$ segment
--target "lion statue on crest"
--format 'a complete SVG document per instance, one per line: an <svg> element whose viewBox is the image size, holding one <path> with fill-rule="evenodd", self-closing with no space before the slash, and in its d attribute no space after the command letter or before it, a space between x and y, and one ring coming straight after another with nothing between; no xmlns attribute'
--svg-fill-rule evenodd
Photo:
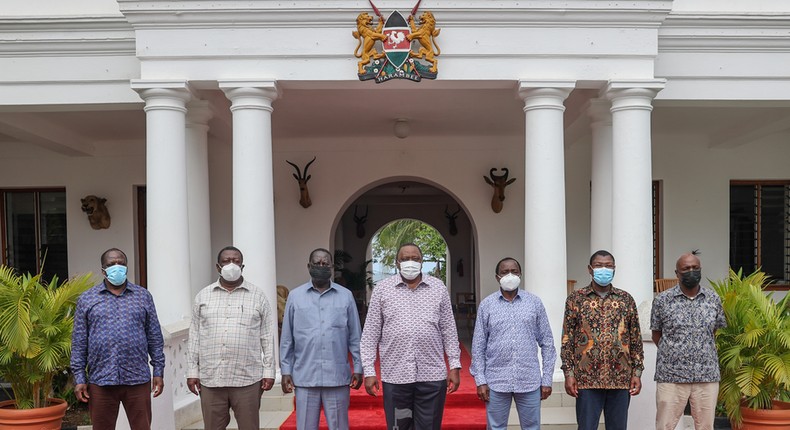
<svg viewBox="0 0 790 430"><path fill-rule="evenodd" d="M359 42L354 52L355 57L362 59L358 63L358 72L360 75L365 73L364 67L373 60L382 58L386 55L378 52L375 47L375 41L385 41L387 36L382 33L384 22L380 19L377 27L374 29L372 25L373 17L364 12L359 14L356 20L357 28L352 34ZM362 47L362 51L359 52L360 47Z"/></svg>
<svg viewBox="0 0 790 430"><path fill-rule="evenodd" d="M440 55L441 51L434 38L439 36L441 29L435 29L436 21L433 15L430 11L425 11L420 16L420 27L416 29L413 16L410 15L408 19L411 29L411 34L407 35L408 41L417 40L420 45L419 49L415 54L414 50L409 52L409 57L423 58L432 64L430 72L435 73L438 71L436 56Z"/></svg>

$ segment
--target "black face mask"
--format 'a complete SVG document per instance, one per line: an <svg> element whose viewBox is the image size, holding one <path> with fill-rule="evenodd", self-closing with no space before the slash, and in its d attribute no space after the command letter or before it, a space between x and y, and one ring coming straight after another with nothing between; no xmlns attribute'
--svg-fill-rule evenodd
<svg viewBox="0 0 790 430"><path fill-rule="evenodd" d="M699 283L701 279L701 270L695 270L687 272L680 274L680 281L683 286L690 289L696 287Z"/></svg>
<svg viewBox="0 0 790 430"><path fill-rule="evenodd" d="M327 266L313 266L311 265L309 269L309 273L312 279L316 281L323 282L328 281L331 277L331 272L332 268Z"/></svg>

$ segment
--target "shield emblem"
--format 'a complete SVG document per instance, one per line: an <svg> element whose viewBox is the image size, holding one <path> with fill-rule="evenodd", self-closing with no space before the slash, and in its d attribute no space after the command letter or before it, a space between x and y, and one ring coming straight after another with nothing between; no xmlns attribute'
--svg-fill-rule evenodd
<svg viewBox="0 0 790 430"><path fill-rule="evenodd" d="M397 11L393 11L387 19L383 28L383 33L387 38L382 42L383 46L383 50L387 58L395 68L400 68L409 56L411 42L407 38L411 31L406 19Z"/></svg>

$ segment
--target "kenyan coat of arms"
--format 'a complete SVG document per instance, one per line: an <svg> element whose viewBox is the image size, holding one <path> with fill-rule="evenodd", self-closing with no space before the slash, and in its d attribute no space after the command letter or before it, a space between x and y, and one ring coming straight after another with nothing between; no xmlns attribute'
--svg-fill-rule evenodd
<svg viewBox="0 0 790 430"><path fill-rule="evenodd" d="M374 79L377 84L392 79L408 79L416 82L422 79L435 79L438 72L438 57L441 52L435 40L441 30L436 28L436 22L432 13L428 11L423 12L416 19L419 0L406 19L399 11L394 11L385 19L371 0L371 5L378 19L378 25L373 26L374 17L365 12L359 14L356 21L357 29L352 35L359 41L354 53L358 59L358 78L363 81ZM419 20L419 28L415 22L415 19ZM415 44L418 50L412 50Z"/></svg>

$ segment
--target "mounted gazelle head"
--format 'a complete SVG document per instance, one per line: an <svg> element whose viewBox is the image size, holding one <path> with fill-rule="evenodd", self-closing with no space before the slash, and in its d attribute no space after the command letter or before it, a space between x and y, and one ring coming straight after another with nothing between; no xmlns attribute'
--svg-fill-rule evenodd
<svg viewBox="0 0 790 430"><path fill-rule="evenodd" d="M356 224L356 234L358 238L363 238L365 235L365 229L364 225L366 222L368 214L368 206L365 207L365 211L364 215L360 216L357 215L357 206L355 206L353 219Z"/></svg>
<svg viewBox="0 0 790 430"><path fill-rule="evenodd" d="M300 192L300 197L299 204L304 208L308 208L312 203L309 194L307 183L312 176L307 174L309 166L316 160L315 155L312 160L305 165L303 174L299 167L295 164L287 160L285 161L289 164L294 167L296 171L293 175L297 181L299 186Z"/></svg>
<svg viewBox="0 0 790 430"><path fill-rule="evenodd" d="M447 205L444 212L449 224L449 232L451 236L457 235L458 231L456 221L458 214L461 210L460 208L456 211L451 214Z"/></svg>
<svg viewBox="0 0 790 430"><path fill-rule="evenodd" d="M500 176L497 176L493 173L498 169L494 168L490 168L489 177L484 176L484 180L493 187L494 191L491 203L492 210L496 213L501 212L505 198L505 187L514 182L516 178L507 180L509 172L507 168L501 168L504 174Z"/></svg>

